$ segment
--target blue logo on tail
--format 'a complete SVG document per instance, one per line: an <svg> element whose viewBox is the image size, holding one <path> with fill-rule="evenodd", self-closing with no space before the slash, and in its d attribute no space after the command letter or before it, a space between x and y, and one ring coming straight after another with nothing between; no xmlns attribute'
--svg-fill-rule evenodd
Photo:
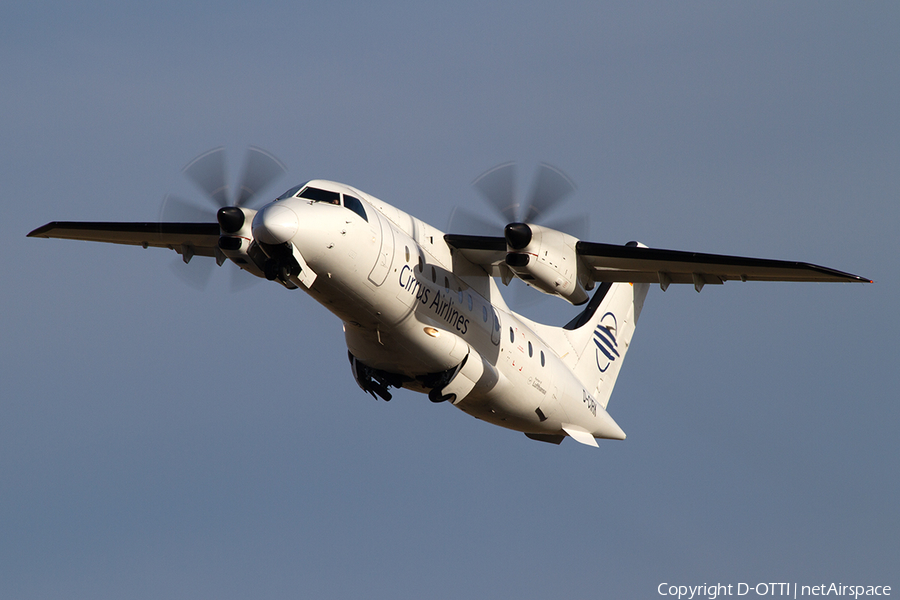
<svg viewBox="0 0 900 600"><path fill-rule="evenodd" d="M598 369L603 373L609 368L610 364L620 357L616 338L617 326L617 321L615 315L611 312L607 312L601 319L594 332L593 340L597 348L595 352Z"/></svg>

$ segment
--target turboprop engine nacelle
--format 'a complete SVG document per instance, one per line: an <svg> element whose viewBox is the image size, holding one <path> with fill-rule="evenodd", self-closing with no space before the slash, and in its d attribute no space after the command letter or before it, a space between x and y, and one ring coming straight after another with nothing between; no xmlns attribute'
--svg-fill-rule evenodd
<svg viewBox="0 0 900 600"><path fill-rule="evenodd" d="M265 277L264 269L266 257L256 244L253 244L253 238L251 225L257 211L243 207L229 206L219 209L217 216L220 228L220 237L218 243L219 253L225 258L231 259L242 269L259 277Z"/></svg>
<svg viewBox="0 0 900 600"><path fill-rule="evenodd" d="M575 305L583 304L589 297L587 291L593 288L593 282L587 275L587 268L582 265L576 251L577 238L556 230L531 224L521 223L510 223L504 230L507 247L506 264L513 273L528 284L547 294L559 296Z"/></svg>

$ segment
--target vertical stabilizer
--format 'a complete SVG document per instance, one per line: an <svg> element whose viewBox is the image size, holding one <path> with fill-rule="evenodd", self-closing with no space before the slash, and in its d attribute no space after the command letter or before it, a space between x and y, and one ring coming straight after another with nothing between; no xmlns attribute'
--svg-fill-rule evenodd
<svg viewBox="0 0 900 600"><path fill-rule="evenodd" d="M624 358L630 344L649 286L645 283L634 284L626 283L604 283L599 287L583 312L564 327L564 335L575 352L567 360L576 376L604 409L607 405Z"/></svg>

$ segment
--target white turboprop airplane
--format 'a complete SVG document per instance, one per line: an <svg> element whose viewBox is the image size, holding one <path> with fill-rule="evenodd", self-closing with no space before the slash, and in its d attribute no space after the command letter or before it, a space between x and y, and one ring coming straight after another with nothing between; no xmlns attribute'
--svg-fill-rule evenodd
<svg viewBox="0 0 900 600"><path fill-rule="evenodd" d="M219 265L229 260L251 275L274 281L291 290L302 289L342 320L352 373L362 390L389 401L391 386L425 393L432 402L448 402L476 418L523 433L531 439L558 444L567 436L595 447L597 438L624 439L625 434L606 409L650 285L693 284L696 290L728 280L839 282L870 282L862 277L811 264L655 249L631 241L623 246L585 242L532 221L570 191L570 184L559 171L543 165L526 212L517 216L511 164L498 167L476 180L476 185L509 219L502 237L447 234L354 187L318 179L293 187L257 211L244 206L284 170L280 163L262 150L251 148L238 199L228 205L222 149L199 156L184 171L219 207L215 223L52 222L29 233L29 237L62 238L173 249L188 263L194 256L214 257ZM544 292L585 308L563 328L536 323L508 309L494 278L507 284L515 277Z"/></svg>

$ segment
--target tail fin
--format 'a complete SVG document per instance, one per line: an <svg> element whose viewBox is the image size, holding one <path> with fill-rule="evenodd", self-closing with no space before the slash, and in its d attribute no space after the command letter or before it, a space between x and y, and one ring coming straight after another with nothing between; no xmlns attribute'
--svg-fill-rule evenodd
<svg viewBox="0 0 900 600"><path fill-rule="evenodd" d="M564 335L575 352L569 363L576 376L604 409L607 405L624 358L630 344L649 287L648 283L605 283L600 285L584 311L563 328Z"/></svg>

